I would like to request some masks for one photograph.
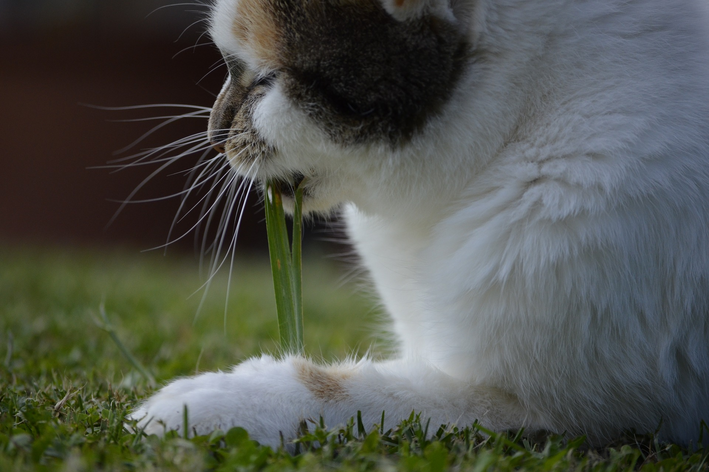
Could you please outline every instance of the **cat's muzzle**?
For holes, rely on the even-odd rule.
[[[268,90],[269,82],[262,80],[256,81],[248,86],[229,78],[211,110],[208,128],[208,135],[210,143],[217,152],[225,154],[231,164],[238,170],[245,164],[253,164],[258,165],[275,154],[275,148],[266,142],[260,135],[253,125],[253,110]]]

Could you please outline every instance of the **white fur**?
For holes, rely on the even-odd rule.
[[[701,419],[709,420],[709,23],[706,0],[464,0],[451,5],[470,32],[471,42],[489,51],[488,61],[468,71],[444,111],[405,147],[397,150],[372,145],[346,149],[334,144],[274,87],[256,109],[254,120],[263,137],[281,151],[277,162],[263,164],[260,177],[312,170],[317,183],[307,208],[313,212],[344,203],[350,234],[393,321],[400,352],[391,362],[344,364],[336,369],[347,374],[345,400],[319,401],[294,374],[300,358],[250,360],[228,373],[210,374],[171,383],[134,413],[135,417],[155,418],[148,431],[158,431],[158,419],[169,428],[180,428],[183,403],[188,405],[191,424],[204,433],[215,427],[246,426],[259,441],[277,445],[280,432],[292,439],[300,419],[323,416],[328,425],[342,423],[361,409],[368,425],[378,421],[383,409],[392,423],[420,410],[436,424],[444,422],[471,423],[475,418],[495,429],[526,427],[588,435],[595,442],[610,439],[625,429],[660,430],[661,438],[685,444],[697,441]],[[237,0],[217,0],[212,33],[217,46],[233,54],[240,49],[224,26]]]

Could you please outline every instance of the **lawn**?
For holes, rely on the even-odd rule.
[[[227,295],[227,273],[218,274],[202,302],[204,278],[194,257],[168,252],[167,256],[130,250],[96,250],[0,247],[0,470],[409,470],[630,470],[704,470],[709,452],[683,450],[675,446],[658,444],[651,438],[628,438],[603,450],[588,449],[581,438],[543,437],[529,438],[513,435],[486,435],[478,428],[447,429],[418,422],[415,416],[390,432],[368,427],[367,434],[355,434],[357,420],[334,431],[319,429],[301,438],[296,456],[263,447],[248,439],[247,432],[237,429],[187,440],[174,433],[165,438],[141,438],[123,428],[126,413],[156,388],[129,361],[106,329],[103,312],[120,342],[155,379],[158,386],[173,377],[226,367],[261,352],[277,352],[277,325],[267,255],[238,258]],[[371,302],[342,281],[343,268],[314,252],[304,257],[305,344],[308,355],[325,360],[365,352],[375,340],[374,354],[386,351],[383,343],[371,337],[378,313]]]

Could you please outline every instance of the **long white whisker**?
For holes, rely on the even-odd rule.
[[[115,220],[125,207],[132,199],[142,188],[148,181],[178,160],[179,159],[172,159],[163,164],[157,169],[154,171],[140,183],[136,187],[122,203],[118,209],[114,214],[107,224],[109,227]]]
[[[146,156],[140,159],[135,162],[122,165],[113,170],[114,173],[128,168],[141,166],[142,165],[155,164],[163,162],[171,163],[181,159],[181,158],[200,152],[210,152],[213,147],[209,144],[205,144],[203,140],[195,141],[197,143],[179,154],[163,158],[154,159],[149,161],[141,162],[143,160],[151,156]],[[167,154],[167,151],[159,155],[161,156]],[[170,175],[180,174],[177,172]]]
[[[167,242],[164,244],[151,249],[152,250],[163,248],[180,240],[185,237],[199,226],[207,215],[211,216],[213,213],[213,209],[222,199],[226,191],[230,191],[234,188],[232,184],[240,177],[236,172],[230,172],[229,164],[224,161],[224,165],[215,171],[212,175],[218,175],[225,170],[228,170],[219,179],[213,187],[221,181],[230,177],[229,179],[224,181],[222,185],[222,189],[215,198],[210,208],[205,211],[203,210],[199,219],[191,228],[185,231],[182,235],[175,239],[171,239],[171,235],[175,225],[184,219],[187,215],[193,211],[200,202],[205,201],[211,195],[211,191],[200,199],[196,204],[181,217],[179,217],[185,204],[186,200],[184,197],[177,212],[170,229]],[[210,167],[205,167],[198,178],[202,178],[202,174],[208,171]],[[187,191],[187,196],[195,187],[193,184]],[[210,178],[207,177],[199,186],[200,186]],[[211,162],[216,162],[216,159],[212,159]],[[216,157],[220,159],[221,155]]]
[[[228,249],[231,253],[231,257],[229,269],[225,299],[224,315],[223,328],[225,333],[226,333],[228,309],[228,303],[233,272],[236,249],[236,242],[246,205],[246,199],[252,188],[254,181],[253,179],[249,179],[249,186],[243,194],[243,198],[240,204],[240,208],[239,213],[234,230],[232,240]]]
[[[222,236],[216,237],[219,241],[215,248],[210,269],[210,274],[206,282],[198,290],[205,289],[199,304],[200,309],[205,300],[211,284],[215,275],[221,268],[226,260],[226,256],[217,266],[216,263],[219,259],[220,252],[218,248],[223,247],[224,238],[228,229],[227,223],[234,208],[237,204],[240,208],[237,218],[232,238],[227,249],[227,254],[231,252],[230,270],[227,285],[224,321],[224,329],[226,329],[226,323],[229,293],[232,278],[236,241],[246,205],[246,200],[250,192],[254,182],[253,178],[250,174],[256,162],[255,160],[246,173],[238,188],[232,187],[229,197],[232,203],[225,208],[222,215],[222,220],[217,234]],[[248,182],[248,187],[243,191],[245,181]],[[240,196],[240,198],[234,198],[235,194]]]
[[[197,38],[197,39],[195,44],[184,48],[179,51],[172,56],[173,59],[177,57],[179,55],[191,49],[194,51],[197,47],[209,46],[213,46],[213,43],[210,42],[200,43],[199,42],[204,35],[204,33]]]
[[[173,239],[171,235],[174,229],[174,225],[183,219],[184,217],[178,219],[180,213],[179,209],[178,212],[173,220],[173,223],[168,234],[168,238],[167,242],[158,246],[148,249],[148,251],[151,251],[159,249],[163,249],[181,240],[189,234],[196,228],[198,227],[207,214],[202,215],[194,225],[190,228],[182,233],[180,236]],[[189,210],[185,215],[190,213],[193,210]],[[183,206],[181,203],[181,208]]]
[[[169,119],[191,118],[202,119],[208,118],[208,111],[199,111],[199,112],[180,115],[167,115],[150,117],[127,119],[118,119],[106,120],[114,123],[119,123],[142,122]]]
[[[211,270],[212,274],[218,272],[226,260],[223,259],[216,268],[214,264],[218,259],[221,251],[220,248],[223,247],[224,240],[228,227],[229,215],[231,215],[234,207],[235,206],[244,202],[247,194],[253,184],[253,179],[247,178],[242,181],[238,189],[234,193],[237,195],[241,195],[241,198],[235,198],[231,194],[232,203],[225,214],[228,216],[225,218],[223,217],[220,226],[221,237],[219,238],[219,242],[216,246],[216,251]],[[246,193],[241,193],[245,182],[248,182],[248,189]],[[248,176],[255,163],[254,161],[246,174]],[[240,219],[237,226],[240,224]]]
[[[223,167],[216,171],[214,175],[220,175],[223,171],[224,175],[220,176],[213,188],[218,184],[223,181],[221,190],[214,199],[211,206],[205,212],[201,212],[198,220],[185,234],[176,240],[182,239],[188,233],[197,228],[206,216],[211,213],[214,208],[220,201],[224,194],[237,179],[239,176],[235,174],[231,174],[228,169],[224,172],[225,168]],[[197,207],[200,203],[209,202],[208,198],[210,197],[211,191],[206,195],[204,196],[194,205],[183,216],[178,219],[179,213],[176,217],[175,223],[179,223],[181,221]]]
[[[212,107],[207,107],[194,105],[166,103],[138,105],[115,107],[111,107],[80,103],[80,105],[90,108],[108,111],[127,111],[144,109],[163,108],[183,108],[199,110],[210,112]]]
[[[151,199],[139,199],[141,200],[134,199],[125,202],[126,204],[147,203],[157,202],[175,198],[182,195],[186,197],[194,190],[203,186],[207,184],[213,178],[218,175],[219,170],[207,176],[202,179],[202,173],[207,171],[208,168],[203,170],[200,174],[201,181],[193,183],[189,188],[186,188],[180,191],[166,196],[150,198]],[[186,214],[188,214],[193,210],[189,210]],[[182,220],[181,218],[178,222]]]
[[[153,134],[160,129],[176,121],[184,118],[188,116],[195,115],[199,113],[199,111],[191,113],[170,118],[152,128],[152,129],[145,133],[133,142],[127,146],[115,152],[114,154],[120,154],[132,148],[141,142],[149,136]]]
[[[168,160],[174,160],[190,153],[189,150],[176,155],[170,155],[167,157],[163,157],[180,148],[197,145],[199,145],[194,147],[204,146],[205,151],[211,148],[211,144],[206,142],[206,137],[203,135],[193,137],[188,141],[181,142],[177,141],[173,143],[155,148],[146,150],[123,158],[112,160],[110,164],[102,166],[95,166],[94,168],[112,169],[116,172],[129,168],[155,164]],[[193,152],[198,152],[201,150],[193,148]],[[124,162],[132,159],[132,162]]]
[[[132,163],[135,164],[143,160],[147,157],[155,155],[162,156],[173,150],[198,142],[208,143],[208,131],[202,131],[191,135],[184,137],[165,145],[154,148],[147,149],[143,151],[124,157],[111,160],[110,163],[121,163],[133,159],[137,159]],[[229,129],[226,128],[222,129],[217,129],[213,131],[218,134],[232,131]],[[125,165],[117,165],[113,167],[121,168]],[[239,133],[233,137],[240,137]],[[155,161],[147,161],[151,163]]]
[[[217,237],[213,244],[214,247],[212,255],[212,260],[209,271],[210,275],[210,281],[223,265],[224,261],[218,262],[220,257],[221,252],[220,248],[222,248],[224,243],[224,239],[226,235],[226,230],[229,217],[232,213],[234,205],[240,200],[234,197],[234,194],[241,194],[245,181],[249,181],[249,190],[251,187],[253,179],[248,176],[256,163],[255,160],[245,174],[246,175],[245,179],[241,181],[238,187],[231,187],[229,196],[230,198],[231,204],[226,206],[222,212],[222,216],[217,233]]]
[[[111,168],[120,170],[126,168],[152,164],[177,157],[181,157],[190,152],[186,151],[177,156],[173,156],[163,159],[162,157],[173,151],[182,147],[186,147],[198,143],[204,145],[206,150],[212,146],[208,141],[207,131],[203,131],[187,137],[179,139],[169,144],[149,149],[121,158],[110,160],[111,165],[101,166],[96,166],[96,168]],[[198,152],[202,150],[193,148],[193,152]],[[132,159],[134,162],[123,163]],[[229,130],[217,130],[217,132],[228,131]]]
[[[201,83],[204,79],[217,70],[226,65],[224,61],[223,60],[219,60],[211,67],[208,70],[197,82],[197,84]]]
[[[200,7],[209,8],[209,5],[204,4],[197,2],[192,3],[182,3],[163,5],[156,8],[146,15],[145,19],[146,18],[161,10],[168,8],[183,6]]]
[[[205,23],[209,21],[208,18],[201,18],[186,26],[180,34],[176,39],[175,42],[178,42],[187,31],[194,26],[200,23]],[[198,11],[194,11],[192,12],[202,14],[203,12]],[[202,37],[203,37],[204,33],[202,33],[199,37],[197,41]]]
[[[217,229],[217,236],[211,244],[207,247],[206,245],[209,240],[208,235],[208,231],[211,226],[211,223],[215,213],[207,208],[205,203],[202,209],[202,213],[209,212],[209,216],[206,222],[204,229],[202,241],[202,254],[206,254],[208,252],[212,252],[212,261],[210,264],[210,271],[212,270],[214,262],[217,247],[218,237],[223,227],[224,220],[226,217],[226,210],[223,209],[219,225]],[[236,193],[240,192],[244,184],[244,179],[242,179],[236,191]],[[238,168],[233,171],[237,174],[239,174],[244,164],[240,164]],[[247,179],[249,178],[247,173]],[[219,198],[221,198],[220,194]]]
[[[204,256],[208,251],[212,251],[217,238],[208,246],[207,244],[209,240],[209,229],[211,228],[212,222],[216,212],[210,210],[210,204],[211,200],[204,200],[200,213],[202,216],[207,215],[207,219],[204,223],[202,231],[202,241],[200,253],[200,267],[203,267],[204,263]],[[236,169],[227,168],[227,172],[233,171],[234,173],[238,174],[244,164],[242,164]],[[228,184],[225,182],[217,193],[220,196]],[[210,192],[209,198],[211,197],[215,187]],[[217,230],[217,235],[220,233]]]
[[[239,193],[243,187],[243,180],[238,187],[231,185],[235,180],[231,180],[221,188],[228,191],[227,199],[232,202],[223,208],[219,226],[216,235],[214,242],[210,245],[212,254],[207,280],[197,291],[205,288],[205,296],[213,279],[221,266],[216,264],[218,260],[220,252],[219,248],[223,246],[223,241],[226,233],[225,226],[225,221],[228,221],[230,215],[234,205],[237,200],[234,195]],[[215,212],[211,211],[205,214],[209,214],[205,227],[205,236]],[[204,244],[202,254],[205,255]]]

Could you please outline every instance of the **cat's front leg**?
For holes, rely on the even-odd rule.
[[[241,363],[230,372],[209,373],[173,381],[145,402],[131,416],[147,434],[161,434],[166,430],[182,430],[186,410],[189,433],[207,434],[216,429],[226,430],[236,426],[245,428],[252,438],[263,444],[278,446],[282,438],[287,442],[295,438],[303,420],[318,421],[321,416],[330,427],[344,424],[360,410],[366,428],[380,422],[384,410],[386,428],[392,427],[415,411],[434,425],[453,424],[467,425],[476,420],[495,430],[516,429],[524,426],[529,417],[513,396],[494,388],[475,386],[455,379],[420,362],[400,360],[380,363],[365,360],[327,366],[319,366],[303,358],[291,356],[281,360],[264,356]]]

